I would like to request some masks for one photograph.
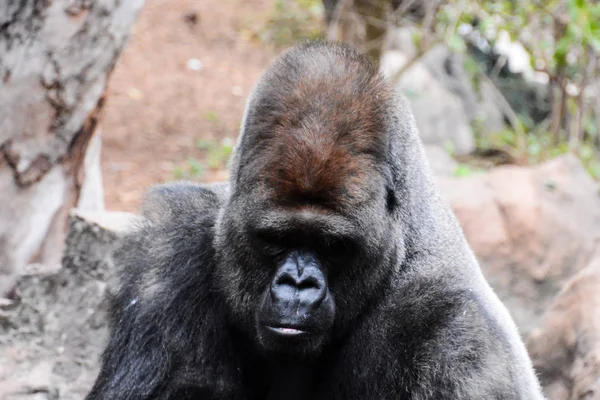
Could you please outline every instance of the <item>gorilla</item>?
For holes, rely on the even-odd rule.
[[[249,98],[232,162],[229,183],[206,185],[181,182],[160,185],[150,189],[140,211],[141,221],[123,240],[113,256],[119,274],[110,297],[110,332],[99,375],[86,400],[199,399],[249,400],[268,399],[313,400],[544,399],[529,358],[511,317],[485,280],[453,214],[434,185],[412,114],[402,97],[393,90],[369,59],[347,45],[319,41],[302,44],[281,54],[265,72]]]

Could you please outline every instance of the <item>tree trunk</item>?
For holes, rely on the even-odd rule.
[[[28,264],[39,263],[52,267],[59,264],[62,254],[69,210],[75,206],[90,209],[103,208],[99,163],[100,137],[94,134],[105,99],[104,94],[109,76],[127,40],[131,28],[144,0],[0,0],[0,298],[11,277],[24,273]]]
[[[323,1],[326,12],[326,19],[328,26],[327,37],[329,40],[344,41],[354,44],[359,50],[371,57],[374,62],[378,63],[380,58],[385,34],[387,30],[388,17],[392,10],[393,4],[391,0],[325,0]]]

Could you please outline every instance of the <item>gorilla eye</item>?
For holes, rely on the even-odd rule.
[[[272,231],[260,230],[255,232],[254,236],[257,240],[263,251],[269,255],[274,256],[280,255],[286,251],[286,247],[283,243],[281,236]]]
[[[321,252],[325,258],[332,262],[336,262],[341,261],[352,256],[354,252],[355,247],[352,241],[346,238],[337,237],[335,238],[330,238],[325,241],[324,247]]]
[[[342,253],[346,248],[346,244],[344,240],[342,239],[336,239],[334,240],[329,242],[327,246],[328,250],[329,251],[335,253]]]
[[[257,230],[254,235],[257,239],[265,244],[279,244],[280,240],[280,236],[276,234],[271,231],[263,230]]]
[[[388,186],[387,188],[386,186],[386,206],[387,210],[391,213],[396,207],[397,203],[395,194],[393,190],[393,189]]]

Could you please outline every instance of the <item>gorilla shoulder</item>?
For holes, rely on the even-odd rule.
[[[115,270],[110,283],[111,291],[114,295],[112,306],[116,309],[129,310],[127,304],[139,302],[153,304],[144,309],[148,312],[160,312],[161,304],[171,301],[170,297],[183,287],[176,281],[183,280],[196,283],[200,287],[204,287],[214,265],[214,227],[220,210],[229,195],[229,188],[227,184],[214,184],[208,185],[182,181],[157,185],[150,188],[146,193],[139,212],[142,217],[129,233],[123,237],[114,252],[113,257],[119,268]]]
[[[148,220],[155,222],[173,219],[191,212],[205,213],[217,210],[225,203],[229,195],[229,186],[226,182],[222,182],[213,184],[202,184],[184,181],[178,181],[152,186],[146,193],[139,211],[142,216]]]

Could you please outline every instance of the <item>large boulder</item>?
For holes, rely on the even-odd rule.
[[[434,46],[419,57],[413,38],[417,31],[409,27],[389,29],[384,48],[381,65],[383,74],[393,79],[398,71],[408,62],[413,63],[395,83],[407,96],[411,102],[425,144],[440,144],[448,141],[452,143],[457,154],[465,154],[475,149],[471,124],[475,122],[488,132],[497,132],[505,127],[503,110],[499,105],[499,91],[484,80],[476,88],[472,75],[465,69],[465,55],[451,52],[445,45],[439,44]]]
[[[528,341],[527,346],[545,392],[550,400],[582,400],[600,399],[600,254],[591,264],[569,281],[544,317],[541,326],[533,331]]]
[[[475,89],[472,76],[468,74],[465,68],[465,55],[451,52],[446,46],[440,44],[435,46],[424,55],[422,61],[441,84],[461,101],[464,110],[469,121],[479,121],[485,130],[491,132],[501,131],[505,127],[504,120],[504,115],[499,106],[498,93],[493,91],[489,84],[485,81],[480,82],[478,90]]]
[[[439,145],[424,145],[425,152],[428,163],[431,170],[435,176],[453,177],[454,176],[459,165],[443,147]]]
[[[70,220],[70,226],[62,268],[52,272],[40,267],[41,272],[32,269],[29,274],[19,277],[10,299],[0,299],[0,399],[5,400],[81,400],[90,390],[97,373],[99,358],[107,334],[105,300],[107,289],[106,281],[111,269],[110,253],[136,217],[127,213],[113,213],[109,212],[85,213],[73,210]]]
[[[566,155],[535,167],[504,166],[492,170],[486,174],[462,178],[438,177],[438,183],[444,196],[449,200],[477,257],[488,280],[508,307],[524,335],[539,323],[540,317],[567,281],[588,264],[600,237],[600,197],[597,185],[574,156]]]
[[[394,85],[398,86],[401,92],[405,93],[411,105],[422,140],[426,144],[432,144],[445,145],[450,142],[456,155],[469,154],[475,149],[475,142],[469,119],[459,98],[443,86],[426,66],[420,62],[416,62],[399,76]],[[382,56],[381,65],[382,71],[391,80],[402,67],[408,62],[409,58],[403,53],[399,51],[388,51]]]

